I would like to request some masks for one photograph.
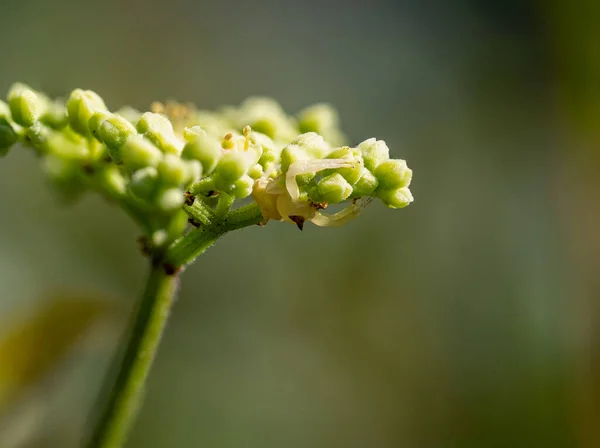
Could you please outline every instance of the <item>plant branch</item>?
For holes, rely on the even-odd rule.
[[[129,429],[132,424],[140,404],[145,382],[157,350],[177,289],[178,274],[168,275],[161,264],[153,262],[145,290],[137,309],[116,379],[110,378],[109,381],[114,381],[107,401],[94,430],[87,446],[91,448],[117,448],[123,445]]]

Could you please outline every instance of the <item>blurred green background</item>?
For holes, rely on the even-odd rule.
[[[317,101],[331,102],[340,110],[344,129],[355,144],[373,135],[387,141],[393,157],[406,159],[414,172],[415,204],[399,212],[372,205],[361,218],[338,230],[308,227],[301,233],[294,226],[275,223],[230,234],[187,270],[129,447],[394,447],[423,448],[600,446],[599,339],[600,257],[598,179],[600,132],[600,8],[595,2],[431,0],[275,1],[102,1],[2,1],[0,8],[0,92],[16,80],[58,97],[77,87],[94,89],[114,109],[127,104],[145,110],[153,99],[191,101],[205,109],[238,102],[253,94],[273,96],[290,113]],[[58,358],[58,362],[20,393],[0,416],[0,447],[76,447],[121,331],[144,281],[145,265],[137,249],[135,226],[118,210],[96,197],[86,197],[74,206],[61,206],[45,181],[33,155],[19,147],[0,163],[0,337],[17,320],[66,298],[109,304],[110,318],[100,319]],[[80,321],[76,313],[45,324],[42,337],[17,350],[37,359],[51,352],[57,330]]]

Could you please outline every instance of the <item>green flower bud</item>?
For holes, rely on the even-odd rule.
[[[240,199],[245,198],[251,195],[252,193],[254,183],[254,179],[247,175],[241,176],[241,178],[234,182],[231,192],[236,198]]]
[[[202,174],[202,165],[199,161],[195,160],[180,160],[184,165],[186,174],[183,181],[183,185],[187,186],[197,181],[201,178]]]
[[[117,166],[113,165],[107,165],[100,170],[97,174],[96,179],[104,189],[106,191],[113,197],[117,197],[125,193],[127,184],[125,178]]]
[[[371,196],[376,189],[379,183],[378,179],[373,175],[370,171],[363,167],[360,172],[361,176],[359,180],[353,185],[353,197],[358,197]]]
[[[148,200],[154,195],[158,182],[158,173],[155,167],[148,166],[134,172],[128,185],[129,190],[136,196],[141,199]]]
[[[282,149],[280,159],[282,172],[286,173],[291,164],[299,160],[307,160],[311,158],[303,148],[295,144],[290,144]]]
[[[31,127],[25,128],[24,133],[23,139],[25,144],[34,148],[38,153],[45,152],[47,149],[46,143],[48,140],[50,134],[50,130],[39,122],[35,122]]]
[[[186,142],[190,142],[194,140],[197,136],[202,135],[206,135],[206,131],[204,130],[199,126],[191,126],[193,127],[188,127],[184,128],[183,134],[186,141]]]
[[[184,201],[184,197],[183,193],[180,189],[176,188],[169,188],[159,192],[156,199],[156,203],[161,210],[165,212],[172,212],[176,210],[183,205]]]
[[[101,111],[94,114],[89,121],[89,129],[95,137],[109,148],[111,157],[117,162],[122,161],[122,148],[128,138],[136,135],[135,127],[127,120],[119,115],[113,114],[106,115],[106,112]]]
[[[19,125],[27,127],[31,126],[36,122],[46,109],[45,99],[35,91],[22,84],[13,85],[8,94],[8,98],[12,119]]]
[[[357,148],[341,147],[331,152],[327,157],[327,159],[347,159],[352,162],[353,162],[352,167],[339,168],[334,170],[327,170],[323,173],[326,175],[336,172],[340,174],[353,186],[360,178],[362,174],[363,164],[360,150]]]
[[[4,117],[0,117],[0,157],[6,155],[11,147],[17,142],[18,138],[17,134],[9,122]]]
[[[254,165],[248,170],[248,174],[251,178],[256,179],[260,178],[263,175],[264,171],[262,166],[258,163]]]
[[[52,128],[58,130],[64,128],[69,122],[66,108],[64,104],[58,101],[53,102],[48,104],[48,106],[46,110],[40,119],[43,123]]]
[[[381,199],[384,204],[391,208],[401,208],[405,207],[410,204],[414,200],[412,194],[409,189],[405,187],[394,190],[382,190],[377,192],[377,196]]]
[[[162,152],[152,143],[140,135],[133,135],[126,140],[121,150],[123,163],[128,168],[133,171],[147,167],[157,167],[163,157]]]
[[[137,123],[140,119],[142,115],[142,113],[136,109],[128,106],[125,106],[114,112],[119,115],[123,117],[131,123]]]
[[[339,129],[339,117],[337,111],[331,105],[322,103],[308,107],[300,112],[298,118],[298,124],[300,132],[315,132],[323,136],[326,141],[333,145],[339,145],[343,144],[345,137]]]
[[[201,134],[199,133],[190,141],[184,147],[181,158],[190,160],[191,159],[200,161],[202,164],[204,174],[210,174],[215,168],[223,153],[220,143],[217,139],[205,133]]]
[[[317,183],[318,202],[333,203],[338,203],[343,201],[351,195],[353,190],[352,187],[341,174],[337,173],[325,177]]]
[[[392,159],[383,162],[379,164],[373,173],[377,178],[381,189],[388,190],[393,190],[409,186],[412,176],[412,171],[407,166],[405,160]]]
[[[221,190],[227,190],[229,186],[246,174],[255,160],[255,155],[248,151],[227,151],[220,160],[215,170],[215,180],[217,187]]]
[[[298,114],[298,124],[300,132],[315,132],[321,134],[325,130],[339,126],[339,117],[337,112],[331,105],[324,103],[318,103],[304,109]]]
[[[291,140],[297,133],[293,121],[289,119],[277,102],[269,98],[253,97],[246,100],[239,109],[229,109],[224,111],[224,115],[232,120],[237,128],[247,125],[251,126],[254,131],[262,133],[275,140]]]
[[[167,242],[168,236],[168,234],[166,230],[161,229],[152,233],[150,240],[153,247],[159,247],[163,245]]]
[[[68,135],[61,132],[51,131],[47,134],[47,137],[44,143],[45,148],[48,153],[64,159],[81,160],[85,160],[89,155],[89,150],[87,146],[73,140]]]
[[[85,136],[90,135],[89,125],[89,121],[93,114],[99,111],[107,111],[107,109],[102,98],[92,91],[88,90],[76,89],[71,94],[67,102],[67,109],[69,118],[69,122],[73,130]]]
[[[326,142],[322,136],[314,132],[309,132],[304,134],[298,135],[293,141],[292,139],[291,145],[296,145],[303,149],[313,158],[324,158],[331,150],[331,146]]]
[[[184,161],[177,156],[170,154],[166,154],[159,164],[157,168],[160,180],[166,185],[175,186],[182,185],[188,176],[187,167]]]
[[[371,138],[358,145],[358,149],[361,151],[363,158],[365,167],[371,171],[372,171],[382,162],[389,159],[389,149],[384,141],[378,140]]]
[[[10,109],[8,105],[6,103],[1,100],[0,101],[0,117],[5,118],[10,118]]]
[[[137,130],[142,133],[159,148],[165,152],[179,155],[183,148],[184,144],[180,139],[176,137],[171,123],[165,116],[156,113],[146,112],[141,117],[137,125]]]

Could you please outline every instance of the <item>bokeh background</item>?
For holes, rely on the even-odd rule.
[[[188,270],[147,389],[145,404],[127,447],[600,447],[600,4],[591,0],[3,1],[0,5],[0,91],[21,80],[54,96],[67,95],[75,86],[94,89],[114,109],[127,104],[144,110],[154,100],[194,101],[200,108],[238,103],[252,94],[274,96],[290,113],[319,100],[335,104],[353,144],[372,136],[386,140],[394,157],[406,159],[415,173],[412,188],[417,202],[401,212],[374,205],[359,219],[335,231],[308,226],[301,233],[294,226],[274,223],[228,235]],[[139,235],[124,214],[95,196],[63,206],[46,183],[32,154],[18,147],[0,162],[0,387],[12,362],[30,366],[18,379],[6,375],[0,416],[0,447],[78,447],[103,377],[144,278],[145,266],[134,239]],[[10,337],[20,325],[34,325],[37,337]]]

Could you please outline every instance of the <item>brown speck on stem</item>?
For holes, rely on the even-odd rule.
[[[163,268],[166,274],[170,276],[177,274],[180,271],[181,267],[179,266],[175,266],[169,263],[165,263],[167,262],[163,263]]]
[[[201,224],[197,221],[192,218],[188,218],[188,223],[189,223],[193,226],[197,228],[199,228]]]
[[[148,256],[150,255],[150,243],[148,237],[145,235],[141,235],[138,239],[139,248],[143,255]]]
[[[184,194],[184,201],[186,205],[191,206],[194,204],[195,200],[195,196],[193,196],[189,191]]]

